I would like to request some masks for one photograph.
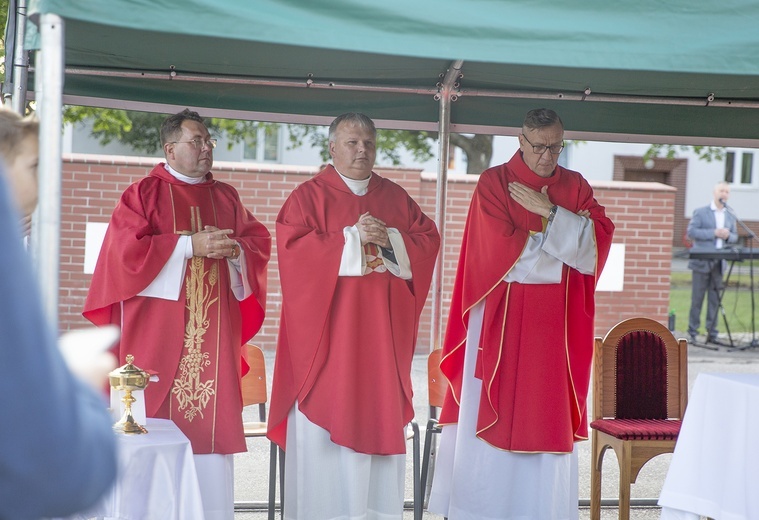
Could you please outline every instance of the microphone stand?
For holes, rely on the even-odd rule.
[[[756,337],[755,314],[754,281],[753,270],[754,250],[752,241],[758,237],[736,214],[732,207],[728,206],[724,200],[720,200],[720,201],[728,212],[734,217],[743,230],[747,232],[749,239],[749,264],[751,304],[751,318],[752,338],[749,344],[741,347],[734,347],[733,350],[742,350],[759,346]]]

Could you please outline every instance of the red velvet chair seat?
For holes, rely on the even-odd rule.
[[[591,428],[595,429],[622,440],[676,440],[678,436],[682,422],[681,420],[647,419],[602,419],[594,421],[590,424]]]

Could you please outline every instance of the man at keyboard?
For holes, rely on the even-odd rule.
[[[690,259],[688,265],[692,272],[692,296],[688,327],[688,335],[691,342],[696,342],[705,293],[707,296],[707,309],[705,326],[708,343],[718,343],[717,336],[718,309],[723,283],[723,274],[726,261],[717,259]],[[703,250],[716,250],[724,248],[729,243],[737,242],[736,218],[727,209],[725,204],[730,194],[730,185],[724,181],[715,184],[713,201],[708,205],[695,210],[687,228],[687,236],[693,243],[693,248]]]

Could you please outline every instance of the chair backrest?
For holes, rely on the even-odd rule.
[[[437,418],[437,408],[442,408],[447,388],[446,380],[440,368],[440,363],[442,356],[442,349],[434,349],[429,355],[427,360],[428,380],[428,396],[430,411],[430,417]]]
[[[677,340],[665,326],[650,318],[632,318],[616,324],[603,338],[595,338],[594,367],[593,420],[605,418],[648,419],[682,419],[687,403],[687,341],[683,339]]]
[[[242,377],[241,383],[241,387],[243,402],[243,406],[255,404],[263,404],[267,402],[267,388],[266,369],[263,351],[255,345],[247,344],[244,351],[245,358],[250,368],[249,372]]]

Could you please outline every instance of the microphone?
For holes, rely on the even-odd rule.
[[[722,207],[729,213],[737,219],[738,217],[739,216],[735,214],[735,211],[732,206],[728,206],[726,200],[724,199],[719,199],[720,204],[722,204]]]

